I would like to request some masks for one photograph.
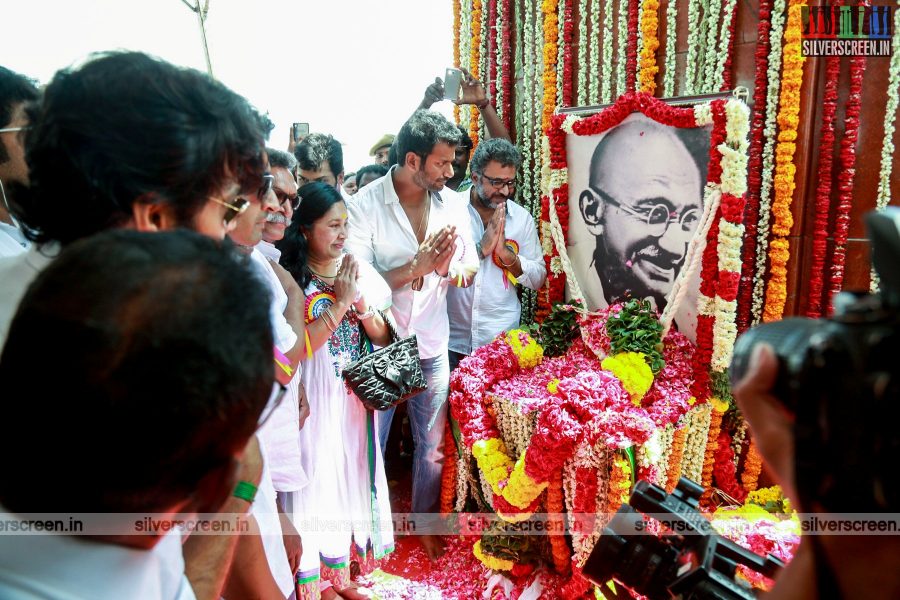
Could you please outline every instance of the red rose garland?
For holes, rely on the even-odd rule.
[[[760,0],[758,35],[755,62],[756,60],[755,88],[749,150],[747,203],[744,220],[745,228],[744,245],[742,251],[742,261],[741,284],[736,322],[739,333],[745,331],[749,326],[753,286],[754,261],[759,218],[763,136],[767,98],[767,74],[768,66],[770,18],[773,0]],[[726,81],[726,88],[730,88],[731,82],[730,64],[732,52],[730,52],[725,71]],[[730,37],[734,44],[734,34]]]
[[[737,469],[734,463],[734,451],[731,446],[731,438],[727,431],[721,431],[718,438],[718,447],[715,454],[713,473],[714,481],[715,486],[733,498],[741,502],[745,500],[747,492],[737,480]]]
[[[503,3],[503,13],[507,21],[501,24],[503,31],[501,50],[501,64],[500,68],[501,76],[501,83],[503,95],[503,121],[508,130],[512,130],[512,92],[511,75],[513,68],[511,62],[512,58],[511,43],[513,33],[511,5],[511,0],[497,0]]]
[[[733,76],[731,67],[735,49],[735,22],[737,18],[737,9],[731,11],[731,17],[729,20],[729,44],[727,56],[725,61],[722,75],[723,79],[723,83],[721,91],[730,91],[732,87]],[[762,0],[760,3],[760,19],[762,19]],[[727,5],[727,0],[723,0],[723,5]],[[723,13],[726,10],[723,6]],[[759,38],[757,43],[759,44]]]
[[[853,186],[855,171],[856,148],[859,132],[859,121],[861,102],[862,81],[866,65],[866,57],[852,57],[850,68],[850,90],[845,111],[846,116],[844,134],[841,140],[841,168],[838,178],[839,197],[834,228],[834,248],[830,272],[829,299],[834,297],[842,288],[846,255],[846,249],[852,204]],[[831,313],[830,300],[826,308],[829,314]]]
[[[822,315],[822,307],[824,280],[827,253],[829,216],[831,203],[834,143],[835,139],[834,124],[837,104],[841,57],[828,57],[827,61],[823,104],[822,123],[819,147],[815,216],[813,232],[812,259],[806,316],[816,319]]]

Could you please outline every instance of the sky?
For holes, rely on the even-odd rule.
[[[450,0],[210,0],[206,28],[214,77],[244,96],[277,124],[268,144],[285,150],[292,122],[309,122],[311,132],[331,133],[344,144],[345,169],[349,172],[372,162],[367,151],[384,133],[395,133],[420,102],[426,87],[452,63],[452,6]],[[4,30],[0,38],[0,64],[47,84],[57,69],[82,62],[91,52],[118,49],[140,50],[183,66],[206,70],[197,16],[180,0],[0,0]],[[452,104],[444,101],[432,107],[452,119]]]

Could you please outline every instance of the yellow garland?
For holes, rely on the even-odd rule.
[[[519,508],[526,508],[547,487],[548,481],[538,482],[532,479],[525,471],[525,453],[514,463],[508,455],[505,443],[498,438],[491,438],[487,440],[480,440],[473,445],[472,452],[480,469],[495,495],[501,496],[509,503]]]
[[[612,462],[610,473],[606,512],[609,513],[615,513],[622,504],[628,501],[631,488],[632,478],[631,476],[632,472],[630,464],[627,458],[617,452]]]
[[[705,488],[704,497],[709,498],[712,493],[712,481],[715,458],[715,453],[718,448],[718,439],[724,414],[728,408],[727,402],[714,397],[709,400],[712,407],[711,419],[707,437],[707,441],[701,480],[701,485]]]
[[[454,68],[460,66],[460,48],[459,44],[460,38],[461,12],[460,2],[464,0],[453,0],[453,37],[454,35],[453,50],[454,54],[453,61]],[[454,118],[457,125],[460,121],[460,106],[454,104]]]
[[[656,52],[659,46],[658,33],[658,18],[659,4],[658,0],[643,0],[642,17],[641,25],[643,40],[640,59],[640,91],[651,94],[655,94],[656,84],[655,79],[659,69],[656,60]]]
[[[639,407],[641,400],[653,384],[653,374],[643,353],[631,352],[623,352],[606,358],[601,363],[602,368],[613,373],[620,381],[631,397],[632,403]]]
[[[793,225],[791,206],[795,185],[796,167],[793,162],[796,144],[805,56],[801,53],[802,9],[807,0],[790,0],[787,25],[784,38],[782,75],[779,113],[777,119],[779,126],[778,142],[775,153],[774,198],[772,205],[773,224],[771,230],[773,237],[769,251],[770,277],[767,286],[763,320],[767,322],[778,320],[782,317],[786,300],[787,264],[790,256],[788,236]]]
[[[473,0],[472,11],[472,39],[470,63],[469,71],[474,78],[478,79],[480,74],[480,51],[482,31],[482,0]],[[470,121],[470,129],[469,134],[472,141],[472,150],[478,145],[478,136],[480,115],[476,115],[473,111]]]
[[[515,329],[508,332],[505,339],[512,349],[518,360],[520,368],[525,369],[529,369],[541,364],[543,357],[543,348],[529,335],[521,329]],[[524,345],[519,336],[522,335],[526,338]]]
[[[473,553],[484,566],[492,570],[499,571],[511,571],[514,565],[512,560],[500,558],[489,554],[484,553],[481,547],[481,539],[473,545]]]
[[[544,135],[549,135],[551,117],[555,109],[556,93],[556,66],[558,55],[558,0],[542,0],[542,12],[544,16],[544,32],[543,63],[544,67],[543,74],[543,96],[542,129]]]

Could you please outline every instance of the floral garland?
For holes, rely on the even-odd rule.
[[[642,19],[641,24],[643,44],[641,49],[640,72],[640,91],[654,95],[656,88],[655,78],[659,70],[656,60],[656,52],[659,46],[658,33],[658,19],[659,4],[658,0],[643,0]]]
[[[673,437],[665,487],[669,494],[673,491],[681,477],[682,471],[682,465],[688,430],[686,425],[675,430]]]
[[[564,531],[565,523],[562,516],[563,508],[563,473],[554,473],[547,489],[546,502],[546,508],[551,531]],[[570,566],[571,554],[564,535],[549,535],[553,565],[556,572],[560,574],[567,574]]]
[[[543,120],[540,118],[542,106],[532,101],[529,106],[533,112],[531,138],[534,142],[533,158],[535,167],[529,191],[529,200],[526,207],[536,220],[540,210],[540,200],[541,196],[540,189],[542,172],[544,168],[543,158],[544,150],[543,138],[544,134]],[[544,49],[544,21],[538,4],[535,2],[533,24],[536,56],[540,53],[539,49]],[[531,99],[544,97],[544,60],[534,60],[535,75],[533,79],[535,88]]]
[[[747,494],[737,481],[737,473],[735,460],[737,457],[730,443],[731,439],[726,431],[721,431],[719,435],[718,446],[714,458],[713,478],[715,486],[736,500],[743,502]]]
[[[741,476],[742,484],[743,489],[749,492],[754,492],[757,488],[758,482],[758,478],[762,468],[762,458],[755,443],[751,437],[749,448],[745,462],[744,469]]]
[[[501,2],[494,0],[488,0],[488,21],[485,35],[483,37],[486,46],[483,61],[485,65],[486,80],[488,88],[488,98],[496,102],[498,95],[498,74],[500,66],[498,63],[499,55],[499,48],[498,39],[501,27],[498,27],[498,12]]]
[[[456,66],[460,65],[460,41],[461,13],[460,0],[453,0],[452,4],[453,16],[453,65]],[[459,105],[454,105],[454,119],[456,123],[460,123],[460,110]]]
[[[594,545],[591,538],[596,522],[601,520],[596,516],[605,512],[606,490],[608,486],[609,454],[601,445],[593,446],[583,440],[576,449],[572,458],[566,462],[563,477],[563,485],[567,513],[568,512],[573,552],[570,559],[578,567]]]
[[[572,66],[573,62],[574,28],[573,8],[574,0],[565,0],[564,6],[563,29],[563,43],[561,47],[563,55],[561,84],[562,92],[560,106],[572,106],[572,102],[573,88],[572,83],[573,71]]]
[[[708,431],[706,447],[700,481],[702,486],[705,488],[704,497],[708,500],[712,493],[713,472],[716,458],[716,453],[719,447],[719,439],[723,417],[728,408],[728,403],[713,397],[710,402],[711,407],[710,418],[710,423]],[[731,464],[730,459],[727,463]]]
[[[687,56],[685,66],[684,89],[684,94],[689,95],[696,93],[696,69],[698,65],[698,56],[700,52],[699,44],[700,40],[700,14],[701,0],[688,0],[688,22],[691,26],[688,27]]]
[[[665,57],[663,83],[663,97],[668,98],[674,96],[675,92],[676,58],[677,0],[669,0],[666,11],[666,25],[665,29],[666,39]]]
[[[637,64],[639,29],[639,2],[637,0],[628,3],[628,40],[626,50],[626,57],[625,66],[626,76],[625,89],[628,91],[635,91],[636,78],[637,72]]]
[[[559,50],[557,46],[558,40],[558,0],[543,0],[542,5],[544,40],[543,51],[543,99],[541,124],[543,136],[549,132],[551,124],[550,119],[556,107],[557,85],[557,57]]]
[[[757,224],[760,217],[760,195],[763,134],[767,93],[767,58],[770,46],[769,42],[770,20],[772,0],[760,0],[757,45],[755,55],[756,73],[755,77],[752,122],[750,133],[747,200],[744,219],[745,233],[742,254],[741,285],[739,290],[738,309],[736,324],[739,332],[745,331],[749,326],[753,287],[754,254],[756,250]]]
[[[469,71],[477,80],[480,76],[481,56],[482,28],[482,0],[472,0],[471,23],[471,45]],[[472,141],[472,147],[473,151],[477,147],[479,139],[479,128],[480,114],[473,111],[470,116],[469,135]]]
[[[779,93],[781,81],[780,76],[782,53],[782,33],[785,20],[785,0],[775,0],[771,14],[770,51],[768,57],[765,128],[763,132],[764,144],[761,162],[762,162],[759,198],[759,219],[756,225],[757,232],[754,275],[752,279],[753,286],[751,312],[751,324],[757,324],[762,320],[765,296],[765,276],[767,260],[771,210],[771,192],[774,170],[774,153]]]
[[[555,106],[563,106],[563,87],[565,64],[565,54],[564,49],[566,44],[565,33],[565,14],[570,2],[566,0],[559,0],[558,5],[558,15],[556,21],[557,28],[556,35],[557,46],[555,84],[556,88],[555,93]]]
[[[619,0],[617,21],[618,27],[616,46],[616,51],[618,55],[616,63],[616,87],[618,96],[633,91],[633,89],[626,86],[627,79],[626,74],[627,67],[626,66],[627,61],[622,60],[623,55],[632,40],[629,36],[629,23],[628,19],[629,15],[630,4],[629,0]]]
[[[524,60],[523,81],[523,92],[521,100],[516,93],[518,108],[522,115],[521,129],[522,133],[522,143],[519,147],[522,153],[522,182],[521,197],[524,208],[528,209],[533,201],[532,192],[534,178],[532,164],[533,159],[536,168],[536,149],[533,144],[534,138],[530,135],[533,129],[532,120],[532,113],[535,102],[528,100],[539,97],[534,94],[534,63],[535,47],[533,21],[536,17],[533,13],[533,3],[526,3],[522,25],[523,31],[523,56]]]
[[[699,91],[702,93],[709,93],[716,90],[716,70],[718,63],[718,49],[717,40],[722,7],[720,3],[723,0],[710,0],[706,6],[707,10],[704,22],[705,30],[705,54],[702,58],[704,67],[701,79],[702,83]]]
[[[856,146],[859,135],[862,83],[866,62],[866,56],[858,56],[851,59],[850,68],[850,88],[845,110],[845,125],[840,144],[841,169],[838,175],[838,198],[833,235],[834,245],[830,269],[829,298],[836,296],[842,290],[846,257],[846,251],[853,200],[853,183],[855,174]],[[830,301],[827,306],[830,314]]]
[[[471,65],[472,38],[472,20],[473,0],[460,0],[461,6],[460,37],[460,61],[459,65],[465,66],[467,62]],[[470,130],[473,112],[471,105],[462,105],[460,108],[460,124]]]
[[[606,105],[612,101],[612,86],[613,82],[612,73],[613,39],[614,34],[613,27],[613,0],[604,0],[603,14],[602,55],[602,60],[601,71],[602,75],[601,88],[601,102]]]
[[[732,46],[734,39],[734,29],[736,0],[725,0],[725,4],[722,27],[720,31],[719,50],[716,62],[716,72],[712,90],[725,91],[730,88],[731,76]]]
[[[590,0],[589,10],[590,14],[590,31],[588,41],[588,46],[589,63],[592,67],[589,74],[587,104],[598,104],[600,97],[600,78],[605,77],[606,73],[598,73],[597,68],[600,64],[600,41],[598,35],[598,31],[600,27],[600,4],[601,0]]]
[[[827,58],[826,65],[825,87],[822,105],[822,120],[819,147],[814,225],[813,229],[812,258],[806,315],[811,318],[819,318],[822,313],[822,298],[828,239],[828,228],[831,203],[833,160],[835,136],[834,129],[834,121],[837,108],[838,86],[841,58],[836,56]]]
[[[890,61],[887,88],[887,99],[884,122],[884,140],[881,153],[878,190],[876,203],[877,209],[882,210],[890,200],[890,177],[893,165],[892,157],[895,150],[893,140],[895,128],[895,122],[900,94],[900,51],[896,50],[892,53]],[[892,44],[893,49],[900,48],[900,7],[894,9],[894,22]]]
[[[444,442],[444,455],[445,459],[443,465],[441,479],[440,512],[442,515],[446,515],[453,511],[456,499],[457,483],[458,478],[457,469],[458,469],[456,444],[453,437],[449,421],[445,427]]]
[[[772,227],[772,236],[769,253],[770,274],[767,286],[763,320],[768,322],[778,320],[782,317],[787,297],[787,263],[790,257],[788,237],[793,224],[791,205],[795,184],[796,167],[793,162],[796,145],[800,96],[805,58],[801,51],[801,10],[807,0],[789,0],[789,8],[783,55],[782,87],[778,121],[780,128],[776,150],[775,193],[772,209],[775,221]]]
[[[587,53],[588,47],[588,22],[590,18],[587,0],[579,0],[579,24],[578,47],[578,79],[577,102],[579,106],[585,106],[588,102],[588,89],[587,85],[588,69]]]
[[[704,403],[687,414],[690,418],[687,425],[688,429],[681,467],[683,476],[694,481],[701,481],[705,464],[706,450],[712,415],[712,406],[708,403]]]

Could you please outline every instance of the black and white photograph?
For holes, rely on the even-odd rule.
[[[628,298],[648,299],[660,313],[665,309],[675,280],[683,269],[689,242],[698,230],[703,210],[703,192],[706,181],[711,128],[676,128],[661,124],[640,113],[634,113],[603,134],[590,136],[568,135],[566,140],[569,178],[569,230],[567,251],[589,309],[596,310]],[[699,269],[687,283],[688,292],[678,307],[675,318],[678,329],[694,338],[700,278]]]

